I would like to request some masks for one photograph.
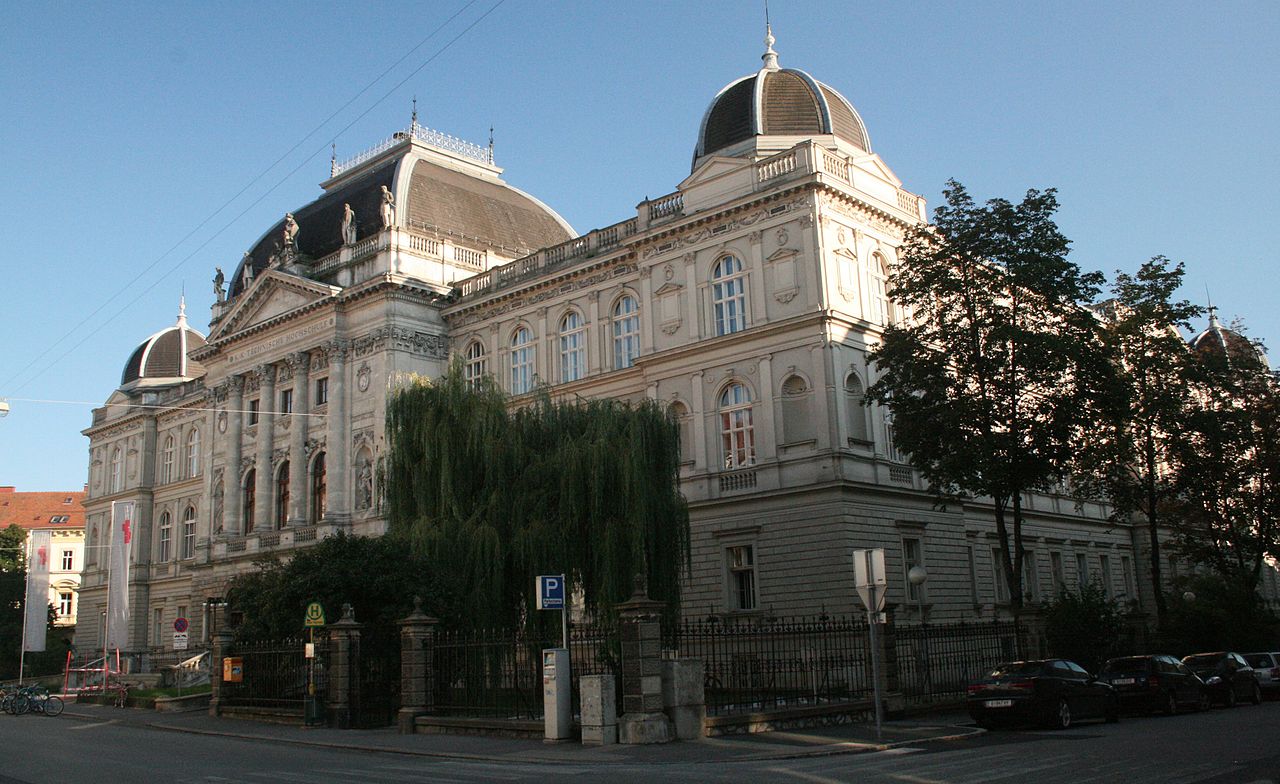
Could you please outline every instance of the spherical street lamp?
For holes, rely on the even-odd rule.
[[[923,594],[924,593],[922,587],[928,578],[928,574],[925,568],[920,565],[915,565],[910,568],[907,575],[909,583],[916,588],[916,594],[921,621],[924,622]]]
[[[1185,602],[1189,603],[1194,602],[1196,598],[1196,594],[1192,591],[1188,590],[1183,593],[1182,597]]]

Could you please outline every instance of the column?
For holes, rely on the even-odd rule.
[[[825,341],[811,348],[811,363],[813,384],[811,415],[813,419],[813,432],[817,442],[814,447],[819,450],[832,448],[839,446],[830,432],[829,423],[832,410],[829,404],[831,393],[830,377],[826,351]]]
[[[706,425],[704,410],[705,393],[704,388],[704,371],[697,371],[691,375],[690,405],[691,409],[690,414],[693,430],[693,450],[694,468],[706,469],[709,464],[707,459]]]
[[[329,636],[330,664],[328,675],[328,693],[326,699],[328,723],[331,728],[348,729],[352,727],[352,715],[353,693],[360,685],[352,679],[352,673],[358,671],[359,643],[362,625],[355,620],[351,604],[343,604],[341,620],[328,626]]]
[[[702,324],[698,317],[699,300],[704,294],[704,282],[697,277],[696,270],[696,257],[692,252],[684,255],[685,267],[686,295],[686,303],[688,327],[688,342],[695,342],[700,339],[702,332]]]
[[[400,621],[401,635],[401,705],[397,721],[400,734],[414,734],[415,717],[432,712],[434,705],[434,636],[438,620],[425,614],[421,609],[421,597],[415,597],[413,610],[410,615]]]
[[[227,379],[228,389],[228,398],[226,414],[228,423],[226,433],[227,440],[226,461],[223,473],[223,534],[228,535],[237,535],[243,533],[243,525],[241,505],[241,470],[244,411],[244,377],[233,376]]]
[[[234,636],[231,630],[224,628],[215,631],[213,635],[210,668],[211,696],[208,711],[211,716],[220,716],[223,699],[223,685],[222,681],[223,665],[223,658],[231,653],[231,646]]]
[[[771,355],[766,355],[759,360],[759,383],[758,394],[760,398],[759,419],[755,424],[755,440],[758,459],[757,463],[775,460],[776,456],[777,432],[776,428],[774,384],[771,369]]]
[[[349,423],[349,383],[346,361],[350,343],[345,340],[333,340],[324,345],[330,362],[329,383],[329,395],[326,446],[327,497],[325,518],[331,522],[342,523],[349,521],[351,512],[349,491],[351,471],[348,454],[350,434]]]
[[[602,369],[613,369],[611,322],[608,317],[601,321],[600,310],[600,292],[593,291],[588,294],[587,323],[585,327],[587,332],[585,343],[587,350],[587,375],[598,375]],[[589,338],[593,334],[597,337],[594,341]]]
[[[752,257],[748,270],[748,295],[749,326],[755,326],[766,323],[768,318],[762,235],[761,231],[754,231],[749,236]]]
[[[641,356],[647,356],[653,353],[654,339],[654,331],[657,327],[659,315],[656,302],[653,296],[652,267],[642,267],[640,271],[640,278],[639,305],[641,322],[640,339],[641,343],[640,350]],[[612,333],[610,328],[609,335],[611,344]]]
[[[622,695],[624,712],[619,721],[619,742],[625,744],[647,744],[668,742],[674,738],[668,717],[663,713],[661,642],[659,615],[662,603],[649,599],[643,577],[637,574],[635,591],[629,600],[618,605],[622,652]]]
[[[309,398],[310,380],[308,373],[310,360],[308,352],[299,352],[286,357],[286,371],[293,379],[293,415],[289,424],[290,496],[290,507],[288,511],[288,525],[306,525],[308,477],[309,473],[305,451],[306,437],[311,423]]]
[[[274,445],[274,417],[269,413],[275,410],[274,400],[276,372],[274,365],[264,364],[257,369],[260,382],[259,405],[259,418],[256,443],[257,449],[256,466],[255,530],[260,532],[274,529],[276,525],[274,517],[274,483],[272,457]]]
[[[546,384],[554,383],[557,360],[555,356],[558,352],[558,335],[548,330],[547,307],[538,308],[536,317],[535,336],[535,363],[534,367],[539,383]]]

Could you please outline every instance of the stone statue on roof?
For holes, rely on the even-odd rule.
[[[247,288],[252,281],[254,276],[253,261],[248,250],[243,255],[242,263],[243,271],[243,287]]]
[[[383,228],[389,228],[393,226],[395,222],[395,200],[394,196],[385,185],[381,186],[381,202],[380,211]]]
[[[296,239],[299,231],[299,228],[292,213],[286,213],[284,220],[283,230],[284,248],[294,251],[297,251],[297,243]]]
[[[225,281],[225,277],[223,272],[220,267],[215,267],[215,274],[213,281],[216,299],[217,303],[222,303],[225,299],[225,293],[223,288]]]
[[[342,241],[344,245],[353,245],[357,240],[357,231],[354,212],[348,203],[344,203],[344,214],[342,224]]]

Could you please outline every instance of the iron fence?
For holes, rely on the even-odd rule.
[[[447,715],[512,719],[535,719],[543,716],[541,680],[541,653],[542,649],[562,647],[561,634],[499,629],[437,630],[433,645],[433,664],[428,673],[436,710]],[[613,674],[618,685],[620,643],[616,629],[600,624],[571,624],[569,628],[570,665],[573,676],[573,701],[575,716],[579,708],[579,679],[587,675]]]
[[[227,655],[241,659],[241,681],[222,681],[222,698],[226,705],[288,710],[302,713],[310,676],[315,679],[316,694],[324,694],[326,684],[327,640],[317,639],[315,649],[314,672],[310,674],[305,653],[305,640],[301,638],[286,638],[281,640],[237,643]]]
[[[1035,653],[1028,650],[1024,632],[1014,621],[994,621],[979,623],[934,624],[893,627],[891,639],[891,665],[896,672],[898,687],[908,702],[919,704],[964,698],[969,681],[979,676],[982,671],[1004,661],[1025,658]]]
[[[352,640],[348,661],[352,724],[358,728],[370,728],[393,724],[400,705],[400,639],[395,630],[374,631],[371,626],[357,639]]]
[[[819,617],[790,619],[683,620],[663,631],[672,656],[703,659],[705,667],[705,696],[708,715],[723,715],[770,709],[847,702],[868,698],[872,692],[870,644],[868,628],[864,619]]]

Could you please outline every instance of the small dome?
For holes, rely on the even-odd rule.
[[[1257,345],[1236,331],[1222,326],[1216,315],[1216,307],[1209,307],[1209,327],[1190,341],[1190,348],[1203,363],[1219,366],[1269,367],[1265,356]]]
[[[773,37],[769,34],[766,38],[767,50],[763,57],[764,67],[756,73],[745,76],[729,84],[718,93],[704,114],[694,155],[695,167],[699,159],[726,149],[755,136],[769,135],[794,136],[833,135],[866,152],[872,151],[863,121],[849,102],[833,88],[819,82],[804,71],[778,68],[777,53],[772,50]]]
[[[206,337],[188,326],[185,315],[185,303],[182,303],[177,324],[153,335],[136,348],[128,360],[122,375],[121,386],[135,385],[158,386],[191,380],[205,374],[203,366],[187,357],[191,350],[205,345]]]

